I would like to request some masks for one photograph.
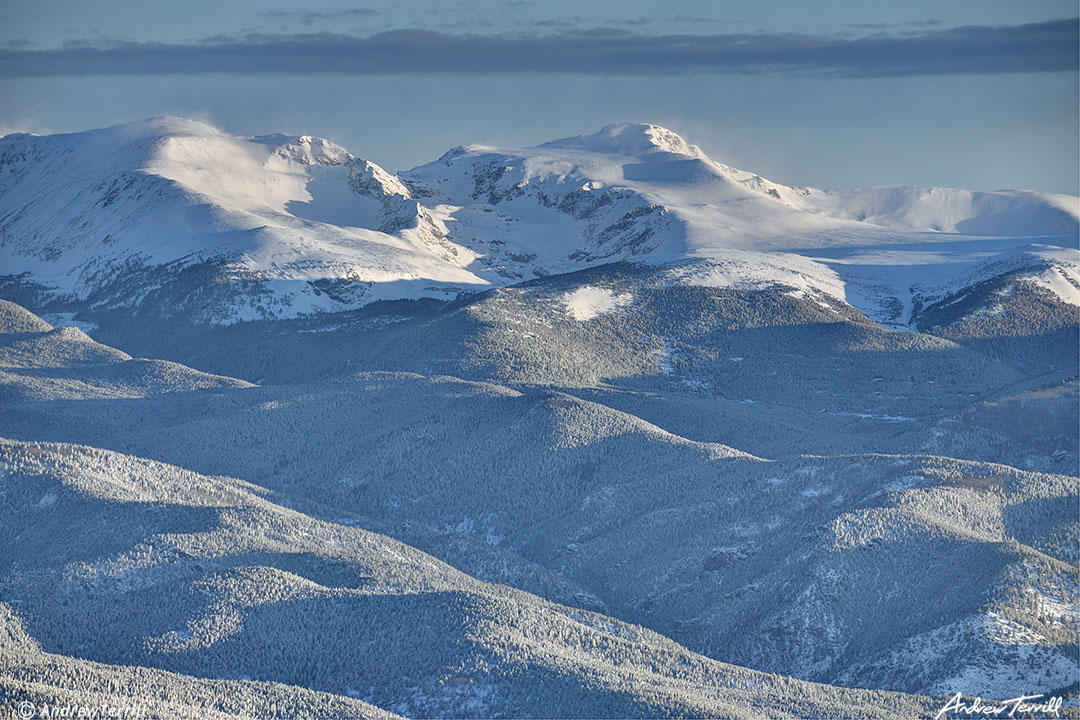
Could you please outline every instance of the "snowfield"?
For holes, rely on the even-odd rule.
[[[569,293],[564,297],[564,301],[570,314],[577,320],[582,321],[591,319],[599,315],[609,313],[632,302],[632,296],[628,294],[617,294],[613,291],[601,288],[586,286]]]

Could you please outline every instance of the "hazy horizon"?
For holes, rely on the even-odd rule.
[[[333,2],[301,11],[282,3],[197,4],[186,12],[158,6],[136,13],[128,2],[90,10],[57,3],[7,3],[0,43],[0,132],[71,132],[163,115],[197,118],[240,136],[280,132],[323,136],[395,172],[434,160],[452,146],[471,143],[527,146],[625,121],[651,122],[673,129],[720,161],[786,184],[834,188],[910,185],[1080,193],[1077,46],[1075,7],[1065,3],[953,3],[944,7],[922,2],[887,8],[835,1],[808,9],[784,2],[767,12],[748,3],[680,3],[660,11],[646,3],[596,3],[583,10],[565,3],[484,2],[442,7],[374,2],[362,6]]]

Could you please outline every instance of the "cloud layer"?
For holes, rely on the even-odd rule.
[[[981,74],[1078,70],[1080,19],[1073,19],[1000,27],[972,26],[895,34],[879,33],[856,38],[784,33],[685,35],[650,35],[608,28],[566,31],[536,35],[466,35],[415,29],[400,29],[365,37],[328,33],[220,37],[184,44],[148,42],[140,43],[70,44],[58,49],[38,50],[11,48],[0,50],[0,76],[76,76],[102,74],[303,73],[382,74],[409,73],[528,73],[673,74],[688,72],[718,72],[739,73],[776,71],[853,76],[886,76],[973,73]]]

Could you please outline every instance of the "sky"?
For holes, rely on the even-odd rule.
[[[0,132],[71,132],[161,115],[194,117],[241,136],[280,132],[324,136],[393,171],[432,161],[453,146],[472,143],[520,146],[591,132],[615,121],[651,122],[672,128],[717,160],[786,184],[834,188],[898,185],[930,185],[984,189],[1017,188],[1080,194],[1080,29],[1076,2],[971,0],[889,3],[862,0],[680,1],[577,2],[525,0],[319,2],[162,0],[0,0]]]

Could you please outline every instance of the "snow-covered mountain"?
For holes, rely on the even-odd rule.
[[[671,131],[652,125],[618,123],[592,135],[561,140],[525,150],[472,146],[453,150],[438,161],[403,174],[418,195],[449,221],[450,239],[477,251],[481,263],[515,279],[565,272],[589,265],[626,259],[677,264],[693,261],[694,268],[673,273],[679,281],[717,286],[762,287],[781,285],[800,291],[811,289],[849,303],[886,327],[915,326],[915,300],[948,295],[963,286],[972,267],[1000,255],[1030,255],[1033,276],[1053,269],[1065,283],[1045,283],[1069,302],[1080,303],[1080,255],[1076,251],[1080,198],[1019,191],[984,193],[936,188],[873,189],[837,192],[783,186],[714,161]]]
[[[90,132],[46,137],[7,136],[1,140],[3,274],[22,274],[56,294],[121,306],[139,306],[147,293],[179,279],[185,269],[207,264],[218,272],[195,283],[215,282],[233,286],[214,304],[199,309],[211,319],[225,321],[270,315],[294,315],[361,304],[383,296],[443,295],[487,284],[464,268],[472,258],[466,250],[449,245],[425,211],[393,176],[326,140],[301,136],[232,137],[199,122],[163,118]]]
[[[874,189],[837,192],[788,187],[718,163],[668,129],[646,124],[612,124],[595,134],[559,140],[528,149],[460,146],[431,163],[396,176],[326,140],[304,136],[233,137],[194,120],[161,118],[88,132],[40,137],[21,134],[0,137],[0,277],[60,307],[183,309],[186,315],[217,322],[347,309],[388,298],[447,297],[622,260],[679,266],[672,281],[743,287],[783,286],[827,294],[894,328],[915,325],[917,308],[958,291],[977,266],[1020,255],[1043,285],[1071,303],[1080,295],[1076,243],[1080,198],[1023,191],[975,192],[937,188]]]
[[[167,118],[72,135],[0,137],[0,702],[113,701],[119,692],[160,715],[315,717],[925,717],[951,697],[1077,696],[1080,503],[1080,267],[1078,198],[1040,193],[901,188],[835,192],[783,186],[716,162],[675,134],[653,125],[625,124],[527,149],[466,146],[397,176],[325,140],[304,136],[233,137],[198,122]]]

